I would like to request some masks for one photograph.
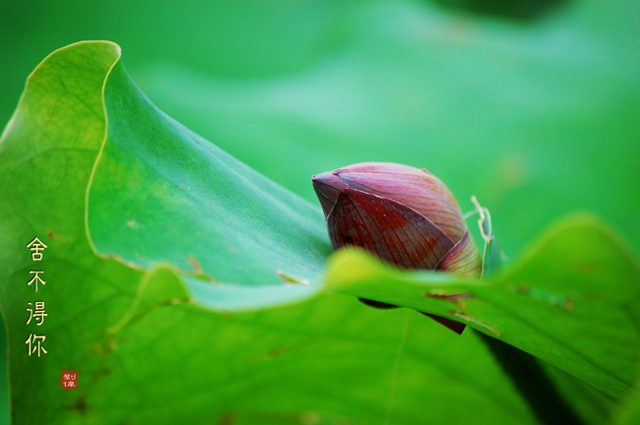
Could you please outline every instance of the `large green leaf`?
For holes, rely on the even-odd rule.
[[[464,320],[479,330],[502,339],[549,362],[547,372],[587,423],[602,423],[610,414],[611,398],[623,395],[633,380],[619,371],[638,358],[638,310],[629,303],[638,293],[638,268],[619,243],[592,220],[580,219],[561,226],[515,266],[482,282],[459,282],[438,274],[397,272],[355,252],[340,253],[332,261],[323,287],[320,273],[329,252],[320,211],[260,176],[157,110],[133,84],[119,61],[119,47],[107,42],[85,42],[55,52],[36,69],[0,143],[0,256],[0,301],[8,329],[12,409],[14,423],[172,423],[178,420],[244,423],[498,423],[536,423],[535,416],[477,335],[469,331],[460,338],[409,309],[379,311],[360,304],[353,295],[364,296]],[[48,283],[36,293],[26,283],[34,266],[26,244],[37,235],[49,246],[38,266]],[[25,325],[27,301],[45,301],[48,315],[41,328]],[[457,304],[422,295],[431,290],[471,292],[477,297],[461,299],[462,317]],[[43,357],[28,356],[24,340],[32,332],[47,335]],[[78,391],[60,389],[61,370],[79,370]]]
[[[101,358],[94,353],[101,348],[105,325],[115,322],[126,313],[142,273],[114,261],[104,261],[97,258],[88,244],[83,217],[87,182],[104,137],[105,118],[102,99],[104,77],[119,56],[119,49],[110,43],[84,43],[81,47],[54,53],[42,63],[30,78],[17,111],[5,130],[0,143],[0,161],[1,197],[0,301],[8,332],[8,351],[13,423],[27,423],[64,421],[61,412],[84,408],[78,393],[61,390],[61,370],[94,371],[85,375],[88,382],[100,378]],[[42,326],[26,325],[28,302],[44,301],[47,316]],[[29,356],[25,341],[31,333],[46,336],[44,357]],[[34,263],[26,245],[37,235],[48,247],[41,262]],[[42,270],[45,283],[37,292],[27,284],[31,276],[29,270]]]
[[[85,194],[102,142],[112,143],[105,133],[102,87],[111,68],[117,73],[119,49],[109,42],[80,43],[53,53],[32,75],[18,109],[0,142],[2,219],[0,300],[8,329],[13,423],[173,423],[177,420],[246,423],[333,423],[344,420],[355,423],[440,423],[444,420],[494,422],[497,414],[503,423],[533,423],[532,415],[480,341],[472,336],[461,339],[410,311],[403,310],[381,317],[380,313],[344,296],[317,297],[300,304],[251,312],[222,313],[205,310],[193,301],[173,267],[158,265],[144,272],[113,259],[97,257],[90,247],[85,227]],[[49,246],[37,268],[44,271],[45,285],[36,293],[26,283],[34,264],[25,245],[37,235]],[[44,301],[48,315],[40,329],[25,325],[28,301]],[[28,356],[25,340],[31,331],[45,336],[46,354]],[[78,390],[60,389],[61,370],[78,370]],[[434,401],[428,411],[421,407],[425,397]],[[115,182],[123,179],[124,170],[110,175]],[[280,284],[292,292],[301,285]],[[462,404],[466,407],[450,411],[453,404]],[[191,142],[177,135],[174,142]],[[140,181],[140,189],[153,182]],[[143,119],[139,114],[128,119]]]
[[[358,251],[342,251],[331,260],[326,280],[335,291],[426,311],[461,321],[482,332],[507,342],[552,364],[614,397],[620,397],[633,385],[640,346],[640,308],[636,302],[640,297],[640,268],[628,250],[602,223],[587,216],[576,216],[559,223],[519,260],[505,270],[482,281],[464,282],[442,274],[421,272],[404,272],[393,269]]]
[[[121,67],[115,66],[104,93],[110,118],[108,136],[91,184],[88,203],[89,227],[98,251],[119,256],[125,261],[142,266],[164,260],[184,270],[196,266],[195,272],[235,286],[229,288],[187,279],[201,304],[225,310],[283,302],[307,295],[315,288],[282,288],[282,273],[317,285],[319,270],[328,251],[323,223],[319,212],[261,177],[157,111],[132,83]],[[387,292],[392,280],[384,273],[375,278],[367,274],[358,280],[365,288],[346,291],[354,295],[441,314],[469,322],[587,382],[613,396],[619,397],[632,386],[633,378],[627,371],[635,365],[640,343],[640,317],[637,308],[629,301],[640,296],[640,271],[632,258],[603,226],[586,219],[578,218],[553,231],[515,271],[481,284],[485,290],[472,287],[450,288],[455,293],[470,292],[480,300],[450,314],[451,302],[433,311],[423,295],[426,288],[392,287],[401,299],[376,296],[378,291]],[[327,280],[343,282],[362,268],[352,260],[329,272]],[[265,282],[279,283],[278,287],[259,292],[243,290],[242,285]],[[430,289],[441,290],[437,275]]]
[[[98,252],[115,255],[139,267],[147,267],[160,261],[168,261],[187,271],[205,276],[215,282],[251,284],[282,284],[284,275],[317,284],[324,260],[331,251],[321,213],[317,208],[262,176],[161,113],[136,87],[118,62],[110,74],[105,91],[105,101],[109,116],[107,138],[92,178],[88,199],[88,227]]]

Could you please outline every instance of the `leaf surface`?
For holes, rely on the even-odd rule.
[[[347,251],[336,254],[329,264],[327,275],[328,286],[336,291],[378,301],[405,306],[460,321],[480,331],[524,350],[590,384],[613,397],[619,397],[629,390],[636,377],[628,371],[634,370],[640,348],[640,310],[635,302],[640,296],[640,269],[629,251],[605,225],[590,216],[578,215],[559,223],[544,236],[516,263],[483,281],[460,281],[446,275],[422,272],[410,272],[395,270],[358,251]]]
[[[111,127],[109,74],[118,72],[119,48],[108,42],[84,42],[56,51],[35,70],[19,106],[0,143],[2,233],[0,299],[8,329],[12,416],[13,424],[173,423],[177,420],[246,423],[335,423],[347,418],[352,423],[439,423],[450,417],[449,404],[463,400],[466,407],[454,415],[462,421],[470,415],[493,424],[497,410],[506,422],[534,423],[523,401],[511,391],[509,382],[478,340],[472,337],[463,342],[407,310],[393,312],[382,321],[378,311],[362,305],[350,296],[319,296],[297,304],[245,312],[210,311],[201,306],[219,299],[201,287],[229,289],[231,294],[247,295],[242,289],[214,284],[195,273],[176,273],[184,264],[164,264],[172,258],[148,256],[139,261],[147,270],[125,259],[126,252],[99,256],[92,250],[85,225],[87,187],[102,145],[103,155],[111,141],[104,129]],[[48,247],[37,266],[46,282],[37,293],[26,283],[34,263],[26,244],[38,235]],[[281,304],[302,285],[282,282],[277,289],[252,284],[271,282],[258,280],[245,282],[245,290],[271,294],[271,304]],[[43,301],[48,315],[41,327],[26,325],[28,301]],[[31,332],[47,336],[42,345],[48,353],[28,356],[25,339]],[[61,389],[61,371],[78,371],[78,390]],[[148,118],[175,129],[176,123],[152,108]],[[190,147],[194,136],[178,127],[174,140]],[[114,182],[126,182],[136,167],[110,174]],[[431,396],[435,404],[428,412],[420,408],[423,398]],[[259,176],[249,185],[268,184]],[[447,382],[435,389],[424,382]],[[232,302],[247,305],[222,290]],[[142,248],[146,242],[138,237],[134,243]],[[99,196],[91,192],[89,206]],[[473,367],[457,368],[468,360]],[[142,119],[141,115],[127,115],[127,119]],[[157,252],[172,252],[166,247],[159,247]],[[208,268],[206,255],[199,260]],[[93,182],[98,185],[99,175],[96,171]],[[239,167],[232,159],[228,165]]]
[[[638,268],[620,243],[592,219],[579,218],[559,226],[525,257],[510,268],[482,282],[454,281],[442,274],[398,272],[351,250],[335,254],[324,277],[323,268],[330,252],[320,211],[261,176],[160,112],[135,86],[120,63],[119,47],[109,42],[82,42],[53,53],[34,71],[18,109],[0,141],[1,234],[0,301],[8,329],[13,423],[175,423],[175,419],[229,423],[355,423],[535,423],[534,415],[474,332],[459,337],[409,309],[381,311],[360,304],[353,295],[401,305],[459,320],[546,360],[561,386],[580,390],[565,392],[588,423],[597,423],[610,415],[611,401],[627,391],[632,379],[619,371],[638,359],[638,311],[629,301],[637,298]],[[38,266],[47,282],[37,293],[26,283],[34,266],[26,244],[37,235],[49,246]],[[45,301],[48,316],[40,329],[26,324],[28,301]],[[47,353],[40,357],[27,355],[25,340],[31,331],[46,335]],[[78,389],[72,392],[60,388],[61,370],[78,370]],[[451,299],[449,293],[474,295]],[[593,346],[593,340],[610,342]]]
[[[96,249],[101,254],[112,255],[136,266],[146,268],[163,261],[173,263],[182,271],[203,277],[213,282],[238,283],[248,285],[283,284],[282,274],[317,284],[324,260],[331,251],[321,213],[307,202],[252,170],[159,111],[138,89],[118,61],[110,74],[105,90],[105,105],[109,116],[107,138],[93,174],[89,191],[87,208],[89,233]]]

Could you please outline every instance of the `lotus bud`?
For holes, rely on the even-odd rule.
[[[470,235],[457,201],[445,185],[437,178],[426,170],[398,164],[386,163],[361,163],[313,176],[313,185],[324,212],[333,249],[349,246],[357,246],[400,268],[436,270],[451,272],[463,277],[478,277],[481,270],[481,256]]]
[[[457,201],[449,190],[437,177],[425,170],[393,163],[359,163],[315,176],[311,179],[326,219],[331,244],[335,250],[348,246],[357,246],[400,268],[435,270],[454,273],[459,276],[469,278],[479,277],[482,265],[480,254],[470,235]],[[451,321],[437,317],[437,321]]]

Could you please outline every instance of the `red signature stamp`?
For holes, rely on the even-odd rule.
[[[63,370],[62,373],[61,386],[65,389],[77,389],[77,385],[78,373],[77,371],[69,371]]]

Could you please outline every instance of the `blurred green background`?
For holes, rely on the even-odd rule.
[[[51,51],[79,40],[106,39],[121,44],[124,63],[135,82],[160,109],[264,174],[316,204],[310,181],[311,175],[360,161],[398,162],[429,169],[450,187],[464,210],[471,210],[471,194],[491,210],[495,229],[508,256],[514,258],[545,226],[569,211],[590,210],[602,216],[624,235],[637,255],[640,248],[640,2],[629,0],[577,0],[549,6],[548,1],[527,3],[517,11],[509,2],[419,1],[196,1],[181,3],[170,1],[4,1],[0,5],[0,121],[4,126],[16,106],[28,75]]]
[[[144,92],[165,112],[261,172],[309,200],[316,203],[309,179],[313,174],[360,161],[394,161],[427,168],[448,184],[465,210],[471,209],[470,196],[475,194],[492,211],[495,226],[507,254],[514,257],[545,225],[568,211],[587,209],[601,214],[623,233],[638,253],[640,245],[640,173],[636,167],[640,156],[640,4],[636,1],[575,1],[541,10],[533,18],[521,19],[448,8],[430,2],[406,1],[243,1],[229,2],[25,2],[2,2],[0,48],[3,57],[0,79],[0,122],[7,123],[31,70],[56,48],[84,39],[109,39],[122,45],[125,66]],[[492,1],[487,8],[493,12],[500,4]]]

